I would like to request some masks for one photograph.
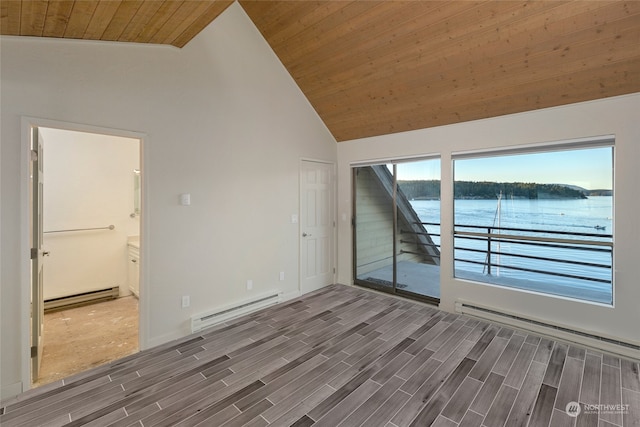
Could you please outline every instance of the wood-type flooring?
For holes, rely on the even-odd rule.
[[[0,426],[178,426],[367,426],[485,426],[489,427],[510,426],[640,426],[640,379],[638,362],[508,328],[357,288],[335,285],[241,318],[33,390],[1,403]]]

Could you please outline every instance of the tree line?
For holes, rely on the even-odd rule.
[[[584,199],[588,196],[583,191],[560,184],[546,184],[515,182],[461,181],[454,181],[454,199],[497,199],[501,193],[504,198],[534,199]],[[425,200],[440,199],[440,180],[404,180],[397,183],[408,199]]]

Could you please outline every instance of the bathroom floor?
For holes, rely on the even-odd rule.
[[[123,357],[138,351],[138,299],[132,296],[128,296],[109,301],[45,314],[44,327],[44,350],[40,375],[34,387],[41,386]]]

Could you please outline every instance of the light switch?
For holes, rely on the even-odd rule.
[[[292,214],[291,217],[291,223],[293,224],[297,224],[298,222],[298,215],[296,214]]]
[[[191,203],[190,193],[184,193],[180,195],[180,204],[183,206],[189,206]]]

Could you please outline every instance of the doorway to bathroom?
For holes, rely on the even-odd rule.
[[[139,138],[45,126],[31,126],[30,185],[30,240],[32,244],[31,323],[31,386],[37,387],[139,351],[139,270],[141,206],[140,200],[141,182],[141,142]]]

